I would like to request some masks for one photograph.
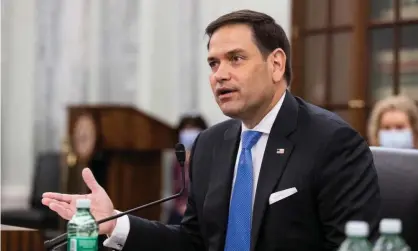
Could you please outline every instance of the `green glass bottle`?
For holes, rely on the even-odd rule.
[[[373,251],[410,251],[410,247],[409,247],[401,236],[402,228],[402,222],[398,219],[382,219],[379,227],[380,233],[380,237],[376,242],[374,246]]]
[[[98,226],[93,216],[90,211],[90,205],[91,203],[89,199],[79,199],[76,203],[77,210],[72,219],[68,222],[67,229],[68,240],[67,249],[69,251],[98,251]]]
[[[347,237],[343,243],[341,245],[338,250],[339,251],[370,251],[372,250],[372,246],[370,242],[369,242],[367,238],[369,234],[369,227],[367,223],[366,222],[358,221],[351,221],[346,224],[346,227],[345,232]]]

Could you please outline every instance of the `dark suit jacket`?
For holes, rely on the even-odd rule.
[[[372,155],[365,140],[343,120],[334,114],[305,102],[287,92],[285,99],[270,133],[263,159],[254,203],[252,233],[252,250],[263,251],[275,250],[318,251],[336,250],[345,238],[344,230],[346,222],[350,220],[364,220],[370,224],[371,236],[376,237],[380,208],[380,195],[377,176]],[[192,150],[190,170],[191,189],[189,194],[187,210],[180,226],[170,226],[130,216],[130,231],[123,250],[157,250],[190,251],[199,250],[222,251],[224,246],[234,166],[240,139],[241,122],[236,120],[228,120],[210,128],[199,135]],[[296,187],[298,192],[269,206],[269,197],[273,192]],[[284,154],[277,154],[277,148],[285,148]]]

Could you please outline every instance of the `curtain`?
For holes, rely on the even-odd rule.
[[[67,133],[66,107],[71,104],[102,103],[135,104],[136,94],[138,46],[137,39],[138,7],[139,0],[37,0],[37,35],[35,105],[36,116],[35,123],[35,153],[60,150],[61,143]]]

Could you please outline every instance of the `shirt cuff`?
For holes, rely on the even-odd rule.
[[[104,246],[117,250],[122,250],[125,243],[130,230],[130,224],[129,217],[126,215],[123,216],[118,218],[117,219],[116,225],[112,233],[103,243]],[[122,212],[115,210],[117,214]]]

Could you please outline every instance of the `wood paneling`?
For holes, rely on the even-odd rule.
[[[161,195],[160,189],[162,186],[161,179],[161,153],[158,151],[148,151],[150,152],[130,153],[115,153],[109,152],[108,175],[109,178],[106,183],[107,190],[109,195],[117,209],[121,211],[127,210],[150,202],[156,200],[160,199]],[[153,220],[158,220],[160,216],[160,206],[156,206],[141,211],[135,214],[138,216]]]
[[[44,250],[43,241],[42,237],[41,232],[34,230],[28,230],[5,226],[1,225],[1,250],[14,251],[40,251]]]

